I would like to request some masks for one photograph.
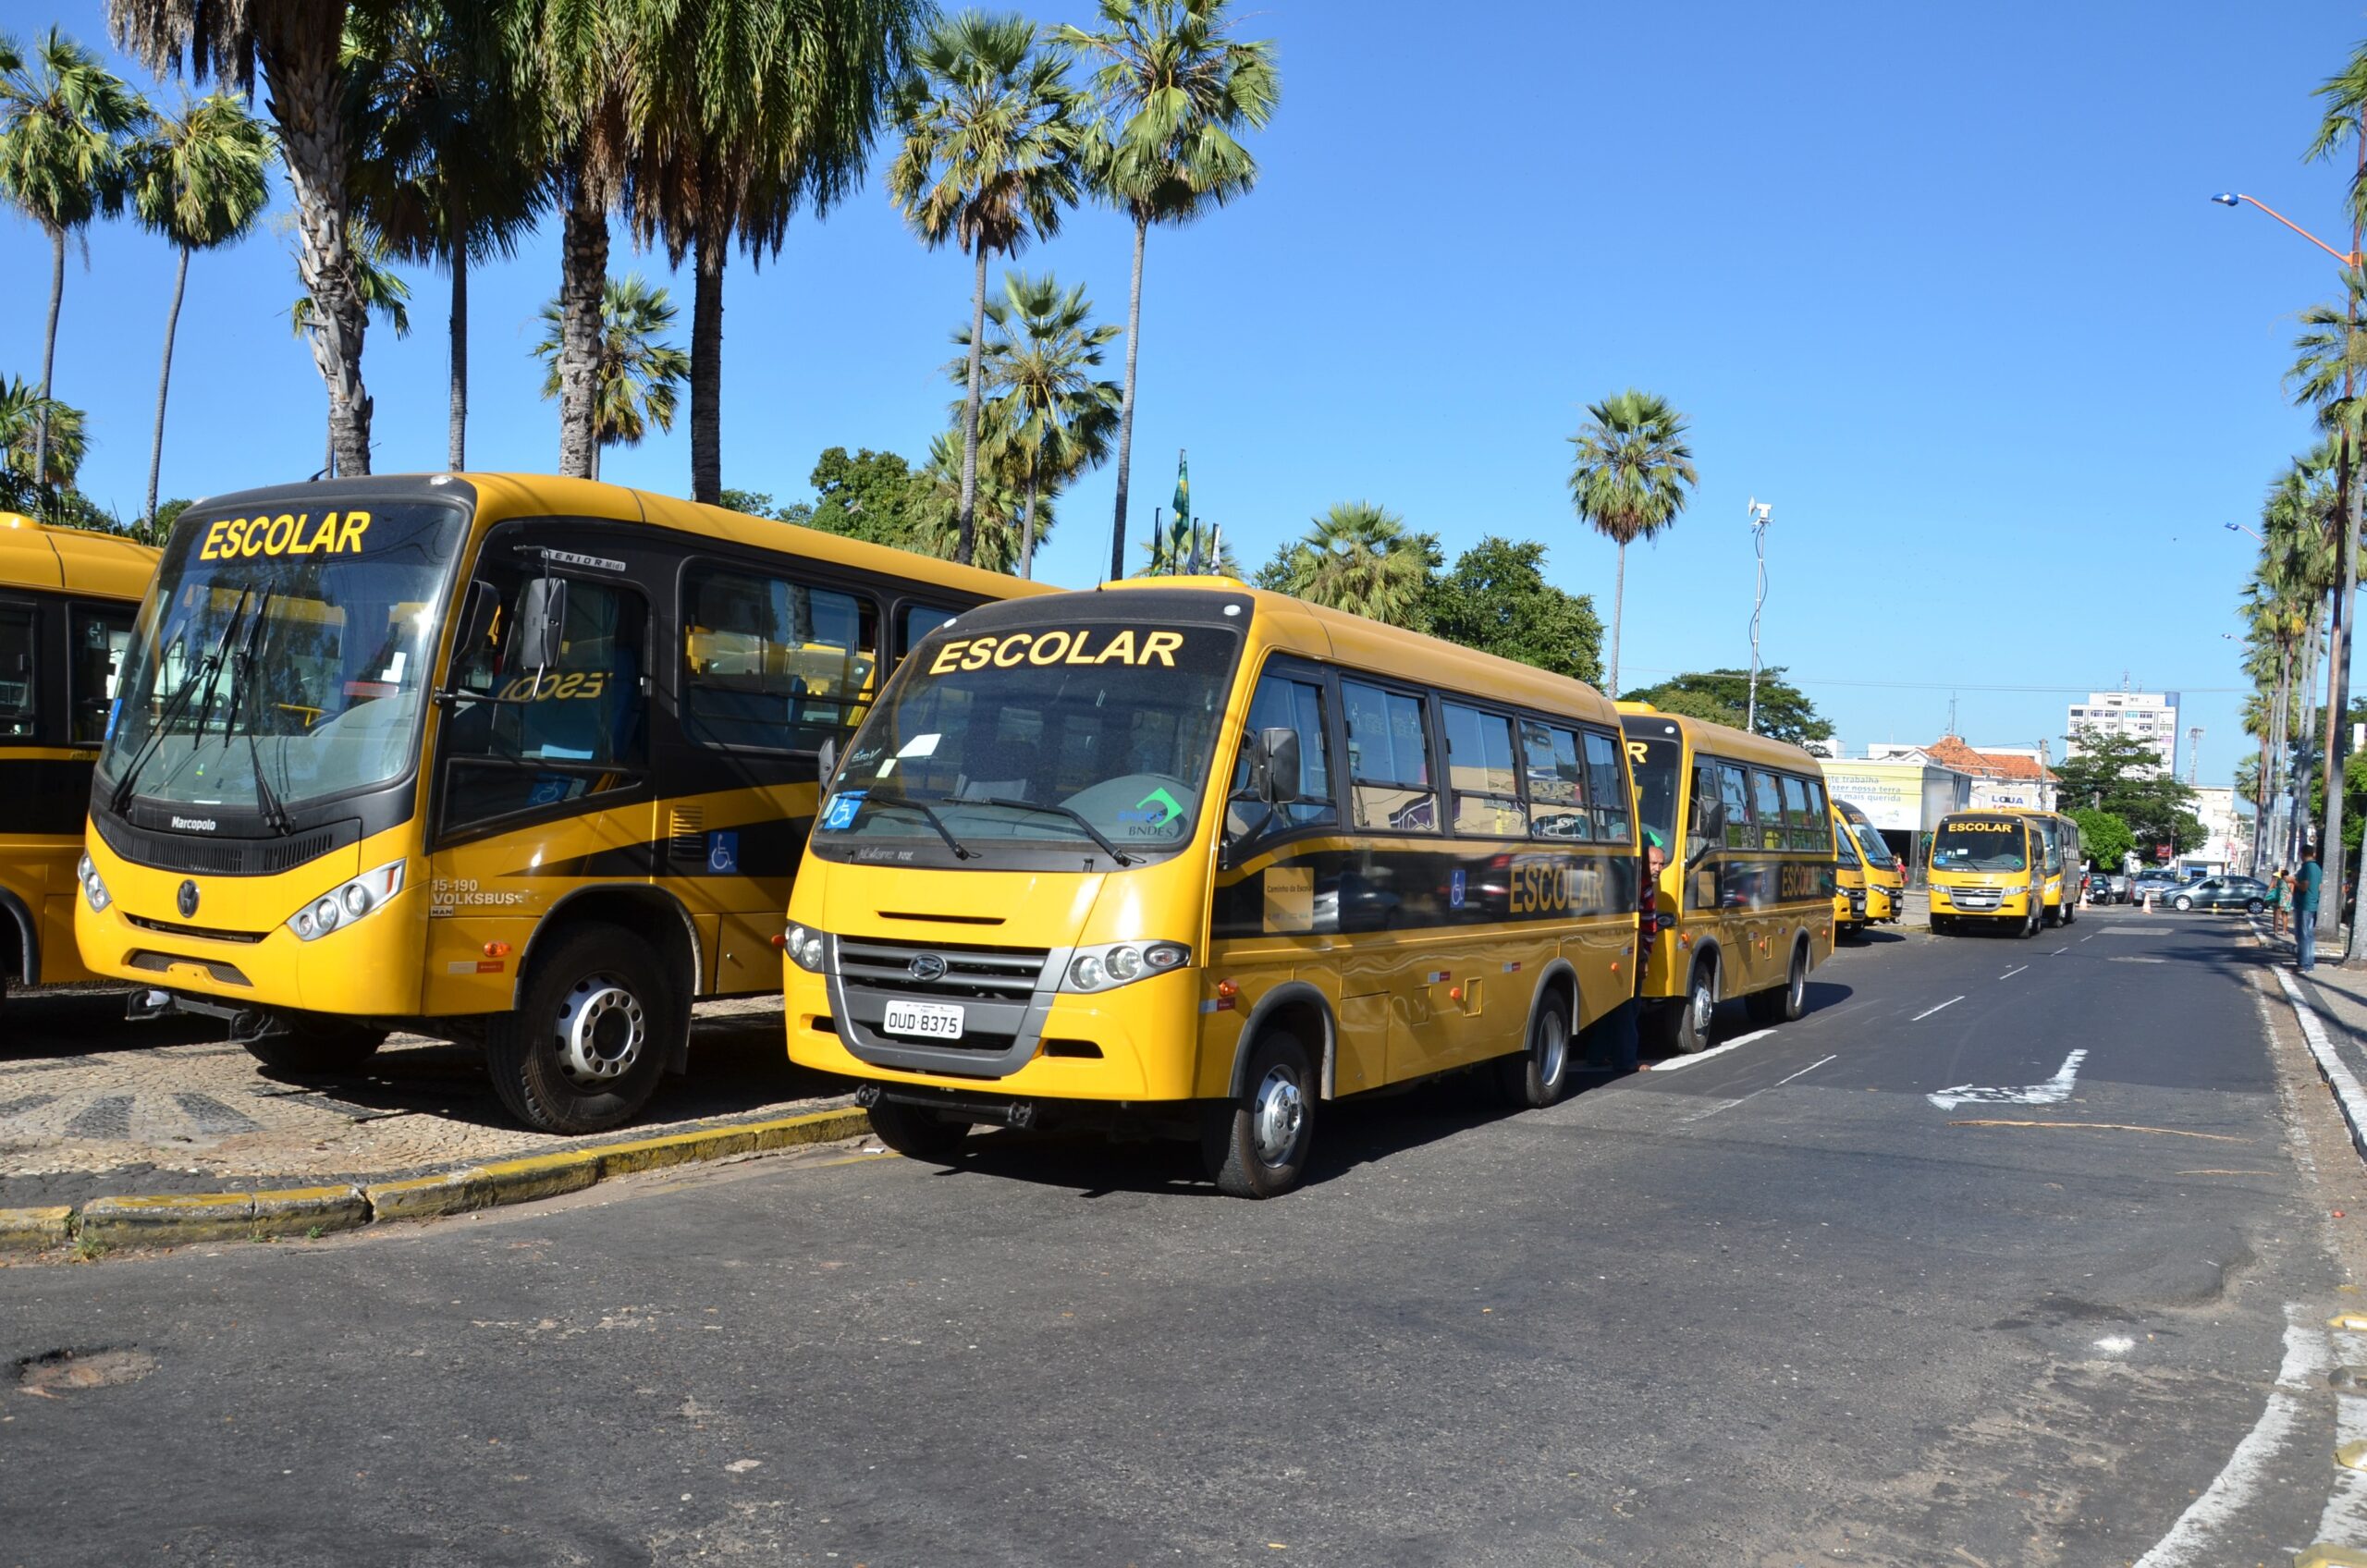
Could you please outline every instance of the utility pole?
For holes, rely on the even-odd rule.
[[[2187,731],[2189,750],[2188,785],[2190,789],[2196,786],[2199,773],[2199,747],[2205,729],[2200,726],[2192,726]]]
[[[1761,611],[1766,594],[1766,578],[1764,546],[1766,531],[1772,516],[1772,504],[1757,503],[1754,496],[1746,507],[1753,534],[1757,561],[1754,608],[1750,624],[1751,661],[1747,706],[1746,730],[1755,733],[1756,690],[1759,679]]]

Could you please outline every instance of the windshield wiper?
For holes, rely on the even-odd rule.
[[[234,723],[243,730],[250,754],[259,806],[265,821],[278,836],[287,837],[293,831],[291,822],[276,791],[267,780],[255,733],[255,720],[239,706],[242,692],[251,707],[259,684],[251,677],[262,631],[267,620],[268,606],[276,594],[267,589],[259,599],[237,659],[238,669],[225,716],[225,740]]]
[[[954,837],[933,808],[917,799],[905,795],[885,796],[873,792],[865,796],[866,803],[910,809],[922,816],[959,859],[965,860],[977,857],[975,851],[970,851]]]
[[[172,721],[188,704],[201,681],[216,672],[237,626],[236,616],[226,625],[215,647],[196,671],[176,690],[160,713],[149,737],[129,765],[109,798],[109,812],[121,815],[131,798],[138,776],[167,734]]]
[[[969,797],[958,802],[963,804],[978,804],[1061,816],[1073,824],[1122,867],[1136,864],[1137,858],[1120,850],[1083,815],[1063,805],[998,797]]]

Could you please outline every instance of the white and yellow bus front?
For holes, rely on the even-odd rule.
[[[2042,839],[2029,818],[2003,813],[1956,814],[1943,819],[1931,839],[1929,868],[1932,927],[1935,934],[1956,934],[1978,927],[2007,928],[2019,936],[2034,935],[2046,919]]]

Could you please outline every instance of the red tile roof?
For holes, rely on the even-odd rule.
[[[2055,781],[2056,776],[2035,759],[2014,754],[1987,753],[1971,748],[1957,736],[1946,735],[1924,748],[1932,758],[1945,766],[1974,776],[2010,780]]]

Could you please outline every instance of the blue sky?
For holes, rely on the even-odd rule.
[[[1273,0],[1250,25],[1278,42],[1284,90],[1255,195],[1190,228],[1153,233],[1147,265],[1132,537],[1169,498],[1177,448],[1190,448],[1195,501],[1253,565],[1336,500],[1374,499],[1458,550],[1489,532],[1548,542],[1551,577],[1610,611],[1613,553],[1570,514],[1567,440],[1587,402],[1631,384],[1663,393],[1691,417],[1701,486],[1674,532],[1628,556],[1625,678],[1748,661],[1752,574],[1746,500],[1773,503],[1764,656],[1798,675],[1847,743],[1933,738],[1956,697],[1959,730],[1980,744],[2060,739],[2070,691],[2134,681],[2189,692],[2185,722],[2204,726],[2201,780],[2225,782],[2238,753],[2233,607],[2252,544],[2221,524],[2253,520],[2263,490],[2310,433],[2280,391],[2297,311],[2335,292],[2334,263],[2257,213],[2211,206],[2211,191],[2248,190],[2339,242],[2341,170],[2300,162],[2317,116],[2311,92],[2367,33],[2367,15],[2340,5],[1493,5],[1452,11],[1407,0]],[[757,271],[735,261],[727,292],[725,484],[796,497],[823,447],[885,447],[918,459],[945,417],[947,333],[966,317],[969,272],[959,254],[924,251],[888,205],[877,162],[866,189]],[[282,224],[193,265],[179,337],[163,488],[182,496],[304,476],[321,466],[323,389],[288,328],[295,240]],[[69,264],[55,389],[92,420],[85,488],[130,515],[141,506],[171,255],[121,222],[98,227]],[[554,223],[512,262],[472,277],[472,466],[547,470],[556,463],[556,416],[527,353],[558,276]],[[366,354],[380,472],[441,466],[447,282],[419,271],[408,340],[374,329]],[[1123,322],[1130,230],[1115,214],[1086,208],[1019,263],[1086,284],[1104,318]],[[0,374],[37,374],[48,254],[37,229],[0,217]],[[1086,586],[1106,565],[1112,478],[1105,468],[1065,497],[1041,576]],[[605,461],[607,478],[678,493],[688,490],[687,423]],[[21,36],[51,22],[105,47],[99,0],[0,0],[0,27]],[[620,239],[612,266],[666,273],[663,254],[635,259]],[[1030,14],[1085,21],[1090,6],[1061,0]]]

